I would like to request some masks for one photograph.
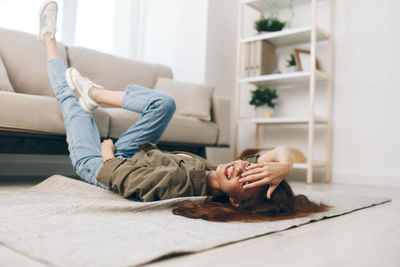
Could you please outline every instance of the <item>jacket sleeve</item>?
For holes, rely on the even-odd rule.
[[[190,196],[199,195],[200,192],[205,190],[204,182],[199,181],[199,176],[190,177],[185,171],[178,166],[145,166],[130,162],[125,159],[113,159],[106,164],[98,174],[97,180],[109,187],[113,191],[117,192],[126,198],[132,198],[139,199],[146,202],[184,196]]]

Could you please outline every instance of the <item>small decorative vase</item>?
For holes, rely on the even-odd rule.
[[[292,65],[288,67],[288,71],[291,72],[296,72],[301,71],[300,68],[294,65]]]
[[[256,117],[259,118],[271,118],[273,115],[273,111],[274,111],[271,107],[267,106],[263,106],[261,107],[257,107],[256,110]]]

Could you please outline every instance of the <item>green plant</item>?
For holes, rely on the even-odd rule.
[[[284,27],[286,23],[285,22],[281,22],[279,19],[272,17],[266,18],[265,19],[263,15],[259,20],[255,21],[254,27],[258,32],[267,31],[271,32],[278,31],[282,30]]]
[[[275,102],[278,97],[276,90],[277,89],[272,89],[268,87],[264,86],[261,86],[256,89],[257,90],[251,91],[252,95],[252,97],[249,103],[249,104],[254,106],[257,108],[266,105],[274,109],[277,104],[276,102]]]
[[[295,58],[293,54],[291,54],[289,59],[286,60],[288,64],[287,63],[287,67],[294,66],[296,66]]]

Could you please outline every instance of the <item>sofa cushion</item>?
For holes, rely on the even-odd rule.
[[[0,90],[2,91],[6,91],[13,92],[14,90],[11,84],[10,83],[6,69],[3,63],[1,55],[0,56]]]
[[[161,77],[158,79],[154,89],[161,91],[171,96],[175,99],[176,105],[176,114],[178,115],[189,116],[209,121],[211,118],[210,114],[211,112],[211,99],[215,88],[214,87],[202,84],[197,84],[182,82],[175,81],[171,79]]]
[[[38,39],[37,36],[31,34],[0,28],[0,52],[2,56],[5,67],[6,67],[9,79],[15,91],[19,93],[23,93],[35,95],[41,95],[54,96],[54,94],[50,84],[47,72],[45,51],[44,46]],[[65,48],[62,44],[58,43],[57,48],[60,57],[67,65],[67,61]]]
[[[0,91],[0,126],[3,128],[9,128],[15,131],[29,131],[41,133],[45,133],[65,135],[65,129],[58,101],[54,97],[46,96],[40,96]],[[106,138],[108,134],[109,117],[108,114],[103,111],[99,107],[93,114],[101,136]]]
[[[125,90],[126,86],[131,83],[151,88],[153,88],[158,77],[167,77],[172,78],[172,74],[171,69],[161,65],[155,64],[149,64],[126,59],[103,53],[93,50],[80,47],[68,47],[67,52],[71,67],[75,68],[82,74],[86,76],[96,83],[101,85],[110,90],[121,91]]]
[[[177,115],[174,115],[169,125],[163,135],[160,141],[165,142],[188,143],[213,145],[216,143],[218,131],[216,123],[203,121],[196,118]],[[117,138],[121,135],[131,126],[139,120],[140,114],[120,108],[104,108],[103,110],[107,112],[110,116],[110,126],[109,137],[113,138]]]

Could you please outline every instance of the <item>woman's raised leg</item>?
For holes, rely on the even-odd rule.
[[[167,126],[175,110],[175,102],[171,97],[163,93],[139,86],[129,85],[124,92],[115,92],[100,88],[92,83],[88,87],[88,80],[80,75],[75,69],[69,69],[66,78],[64,64],[58,57],[54,38],[57,12],[57,5],[55,1],[47,1],[41,12],[41,25],[39,37],[45,44],[48,61],[48,69],[50,80],[57,98],[60,102],[67,134],[67,140],[71,159],[75,170],[85,181],[102,186],[96,180],[97,173],[103,164],[100,152],[100,139],[96,124],[90,112],[98,106],[96,102],[109,104],[142,114],[140,120],[121,135],[115,145],[115,157],[130,157],[139,150],[137,145],[146,142],[157,143]],[[81,95],[80,101],[70,88],[78,88]]]
[[[71,160],[74,170],[83,180],[103,188],[108,188],[96,180],[97,174],[103,164],[102,158],[100,152],[100,137],[97,127],[91,114],[83,111],[79,104],[77,97],[67,84],[65,77],[66,68],[63,62],[58,56],[56,46],[55,33],[57,17],[57,3],[54,1],[48,1],[41,7],[40,18],[40,27],[39,38],[44,43],[46,50],[46,54],[48,61],[47,65],[50,81],[57,99],[59,101],[66,131],[67,142]]]
[[[171,119],[175,111],[176,107],[173,98],[161,92],[135,85],[128,85],[124,92],[118,92],[107,90],[100,88],[93,88],[92,95],[96,102],[115,106],[139,113],[142,115],[138,122],[131,126],[126,132],[121,135],[115,144],[115,157],[132,157],[135,153],[139,151],[138,145],[145,142],[156,143],[158,142]]]
[[[132,157],[135,153],[139,151],[138,145],[142,143],[148,142],[156,144],[159,140],[167,127],[176,109],[175,100],[170,96],[161,92],[135,85],[128,85],[126,89],[122,102],[122,108],[132,111],[137,112],[141,114],[141,118],[124,133],[120,136],[115,144],[115,155],[118,157]]]
[[[100,138],[98,129],[92,115],[82,109],[79,103],[78,98],[75,94],[69,87],[66,82],[65,75],[65,66],[62,60],[58,57],[54,57],[49,59],[47,64],[49,77],[54,91],[60,105],[66,130],[66,135],[70,156],[74,170],[82,179],[89,183],[94,184],[103,188],[107,188],[96,180],[97,174],[103,164],[102,158],[100,152]],[[47,41],[45,41],[46,47],[53,44],[46,44]]]
[[[116,107],[122,107],[122,103],[124,95],[124,91],[116,91],[108,90],[103,88],[99,88],[93,87],[92,92],[93,99],[94,99],[97,103],[110,105]]]

